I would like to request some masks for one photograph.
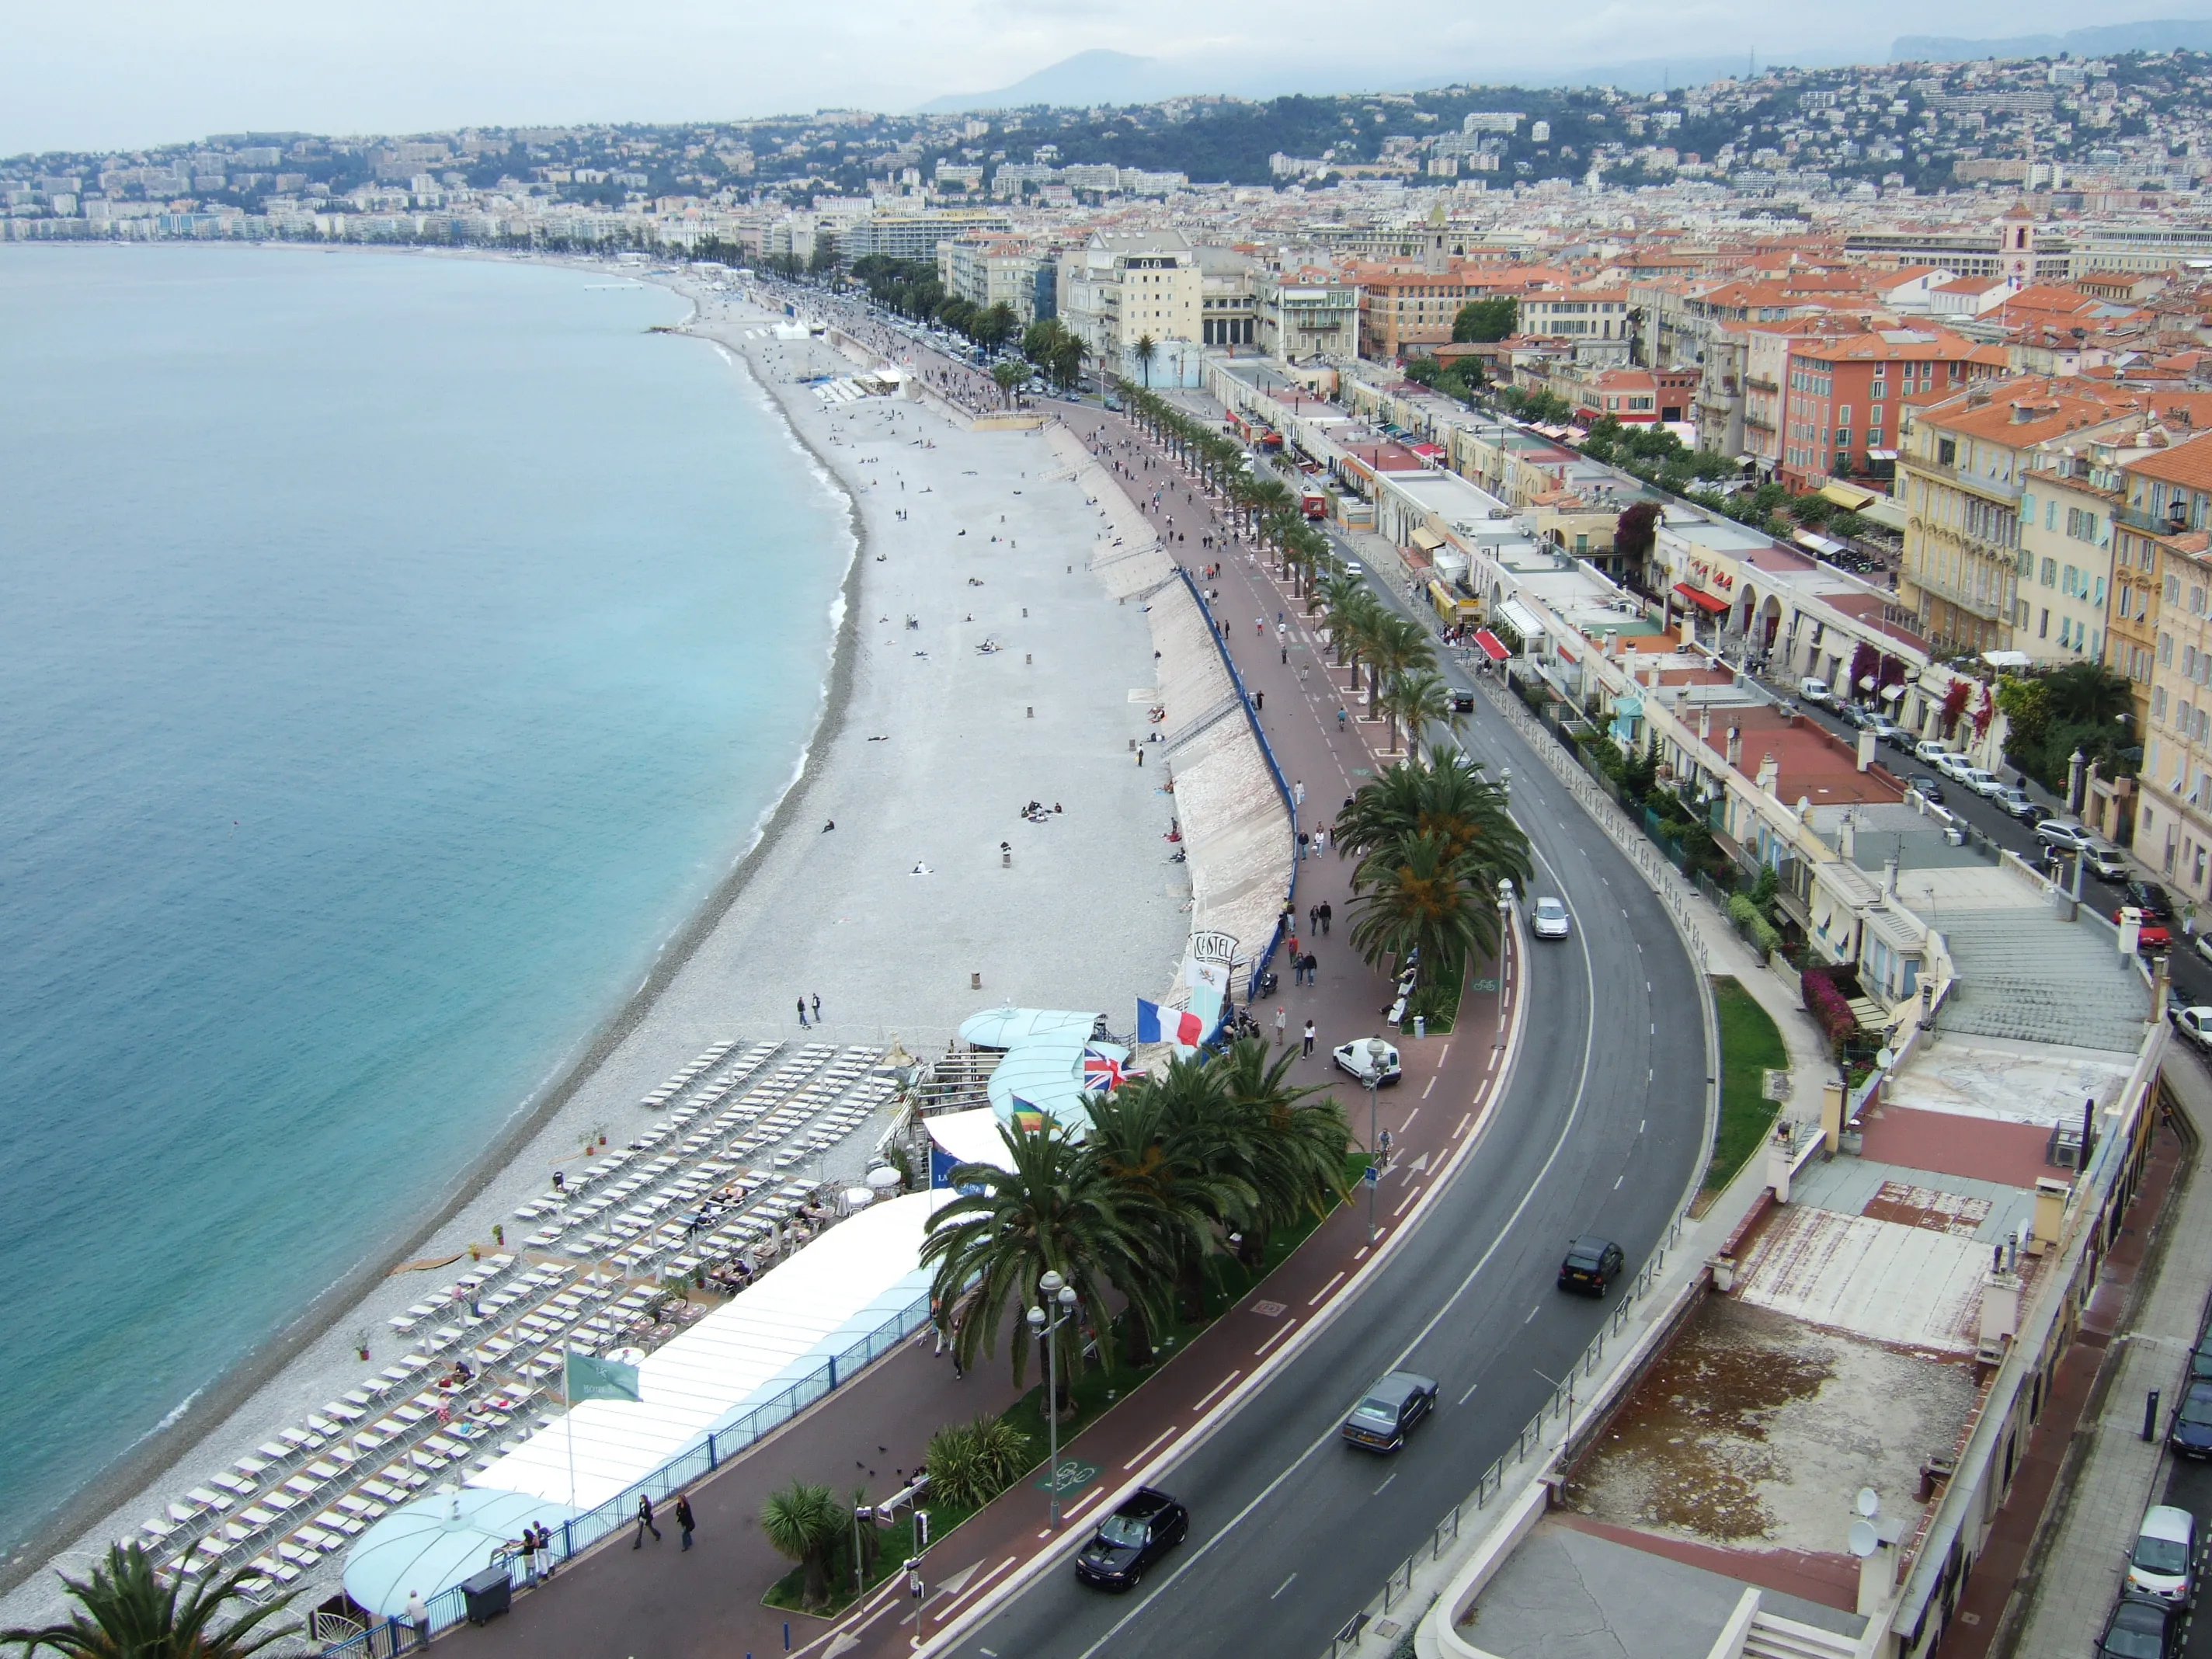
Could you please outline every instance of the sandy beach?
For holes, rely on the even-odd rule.
[[[821,1042],[905,1044],[919,1054],[941,1051],[962,1017],[997,1002],[1099,1010],[1127,1030],[1136,994],[1158,997],[1171,985],[1192,919],[1193,878],[1163,838],[1178,808],[1158,763],[1137,766],[1131,744],[1153,735],[1146,708],[1161,699],[1160,630],[1176,629],[1178,660],[1205,633],[1178,581],[1156,612],[1110,561],[1115,536],[1143,535],[1086,501],[1079,447],[1039,430],[974,430],[939,407],[904,398],[823,397],[810,381],[854,374],[862,366],[821,339],[777,340],[767,314],[687,289],[703,307],[668,350],[726,353],[735,396],[774,398],[824,480],[852,503],[852,541],[791,555],[850,562],[836,658],[824,664],[823,713],[802,771],[761,836],[629,1001],[471,1171],[425,1172],[425,1188],[452,1195],[445,1215],[410,1238],[376,1243],[376,1259],[342,1286],[301,1285],[311,1311],[169,1430],[63,1546],[11,1560],[0,1622],[42,1623],[63,1606],[48,1565],[79,1572],[113,1539],[404,1351],[386,1321],[450,1275],[385,1271],[399,1261],[441,1261],[483,1246],[532,1198],[600,1131],[617,1147],[656,1120],[640,1100],[709,1043],[796,1038],[798,999],[821,998]],[[1250,769],[1222,763],[1218,806],[1184,802],[1185,817],[1234,811]],[[858,1170],[873,1147],[880,1123],[846,1140],[823,1170],[830,1178]],[[301,1581],[307,1606],[335,1589],[342,1550]],[[1061,809],[1033,823],[1021,811],[1032,800]],[[732,542],[743,544],[742,501],[730,504]],[[1171,708],[1169,732],[1199,710]]]

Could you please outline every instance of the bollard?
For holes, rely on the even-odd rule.
[[[1034,706],[1028,706],[1027,710],[1027,718],[1034,718]]]
[[[1011,850],[1002,851],[1002,867],[1011,868]]]
[[[1033,665],[1033,653],[1025,653],[1024,659],[1025,665]]]
[[[980,972],[971,972],[971,989],[979,990],[982,989],[981,976]]]
[[[2146,1401],[2142,1436],[2143,1442],[2153,1442],[2156,1437],[2156,1423],[2160,1396],[2160,1390],[2154,1389],[2148,1391]]]

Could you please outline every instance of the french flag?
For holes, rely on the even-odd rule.
[[[1137,1001],[1137,1039],[1139,1043],[1172,1042],[1184,1047],[1196,1048],[1204,1037],[1204,1024],[1200,1016],[1193,1012],[1164,1008],[1139,998]]]

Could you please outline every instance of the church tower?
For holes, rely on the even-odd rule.
[[[2034,214],[2023,200],[2007,210],[1999,222],[1999,274],[2017,288],[2029,287],[2035,282],[2036,261]]]

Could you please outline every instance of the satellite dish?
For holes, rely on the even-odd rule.
[[[1862,1487],[1856,1495],[1854,1506],[1859,1515],[1870,1520],[1879,1513],[1879,1497],[1872,1487]]]
[[[1847,1544],[1850,1553],[1856,1557],[1864,1559],[1872,1556],[1879,1547],[1880,1541],[1875,1528],[1868,1520],[1860,1519],[1851,1522],[1847,1533]]]
[[[1877,1066],[1886,1069],[1894,1063],[1895,1056],[1892,1049],[1885,1046],[1879,1050],[1875,1057]]]

